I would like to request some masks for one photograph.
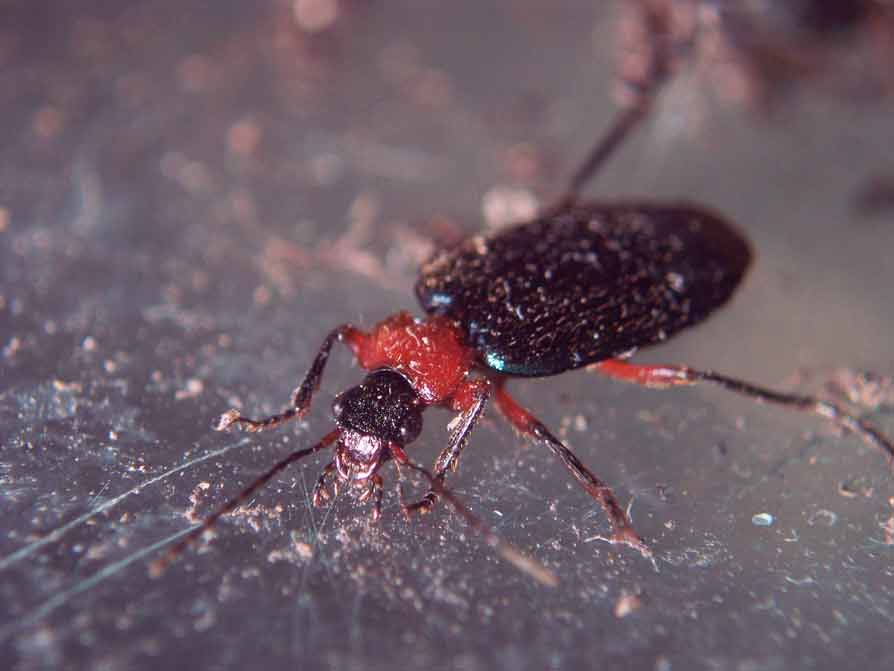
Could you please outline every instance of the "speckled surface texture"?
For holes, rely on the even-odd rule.
[[[721,218],[698,207],[662,203],[655,207],[607,203],[584,204],[564,213],[511,227],[493,236],[474,236],[460,247],[440,253],[422,267],[416,293],[426,311],[457,319],[465,334],[465,341],[481,353],[479,359],[498,371],[520,376],[550,376],[613,357],[631,355],[635,349],[663,342],[685,328],[699,323],[731,298],[752,259],[747,242]]]
[[[646,670],[891,668],[894,664],[894,547],[890,546],[893,484],[884,456],[818,422],[709,388],[652,392],[580,372],[514,384],[512,390],[630,505],[633,522],[655,551],[657,569],[633,551],[615,550],[596,538],[608,530],[602,513],[543,449],[525,448],[493,412],[475,435],[451,484],[469,506],[560,577],[557,589],[543,587],[496,558],[444,509],[407,525],[400,514],[389,466],[383,520],[376,526],[347,496],[326,510],[308,506],[324,457],[287,471],[241,511],[220,523],[215,538],[152,580],[146,566],[167,544],[275,461],[329,431],[331,397],[361,379],[344,350],[335,352],[315,405],[304,421],[267,435],[219,434],[209,430],[217,415],[236,404],[255,416],[280,410],[330,328],[346,321],[368,326],[400,308],[414,309],[415,270],[436,241],[484,230],[483,214],[550,198],[610,117],[616,7],[600,3],[343,1],[332,25],[312,35],[306,28],[328,23],[325,14],[295,19],[287,4],[221,1],[40,3],[29,0],[0,4],[0,555],[0,660],[11,669],[641,669]],[[848,101],[817,88],[780,103],[769,117],[713,102],[691,71],[667,90],[658,113],[601,175],[590,195],[698,200],[729,217],[752,241],[756,260],[733,300],[701,326],[640,357],[642,361],[690,363],[791,391],[856,394],[871,419],[894,434],[893,392],[883,376],[870,385],[849,370],[892,375],[894,213],[858,214],[853,199],[868,182],[893,171],[891,104]],[[450,414],[432,410],[411,454],[429,465],[445,442]]]

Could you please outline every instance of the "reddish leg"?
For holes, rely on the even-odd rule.
[[[332,461],[327,464],[319,477],[312,494],[312,502],[315,507],[320,507],[332,499],[333,497],[338,495],[338,484],[337,479],[333,482],[332,489],[328,486],[327,481],[336,470],[336,463]]]
[[[856,433],[867,443],[886,452],[890,457],[894,457],[894,442],[871,424],[847,412],[839,405],[812,397],[778,392],[708,370],[702,371],[683,366],[653,365],[638,365],[618,360],[607,360],[588,367],[612,378],[642,385],[647,387],[660,389],[703,382],[710,382],[733,392],[750,397],[759,402],[769,403],[820,416],[845,429]]]
[[[558,583],[558,579],[552,572],[536,560],[525,555],[511,544],[499,537],[486,523],[465,507],[458,497],[444,486],[443,479],[432,475],[429,471],[411,461],[400,446],[392,445],[390,449],[402,480],[402,475],[399,467],[405,466],[425,478],[433,491],[443,498],[468,525],[474,531],[480,535],[485,544],[495,550],[498,554],[524,572],[545,585],[555,587]],[[405,510],[409,507],[404,505]]]
[[[454,421],[455,425],[447,445],[436,459],[433,477],[442,484],[447,472],[456,470],[461,452],[467,444],[469,437],[482,415],[492,390],[492,383],[484,377],[463,382],[454,394],[451,400],[453,409],[461,413]],[[429,512],[437,499],[437,491],[433,486],[420,501],[404,507],[406,514],[416,512],[425,513]]]
[[[355,351],[368,335],[350,325],[342,325],[331,331],[324,341],[303,381],[293,393],[291,407],[279,414],[258,420],[247,418],[241,415],[238,410],[232,409],[222,415],[214,428],[219,431],[226,430],[235,423],[250,433],[273,428],[290,420],[302,417],[310,407],[313,393],[318,389],[331,349],[336,342],[345,342]]]
[[[358,502],[363,503],[367,502],[370,498],[374,499],[372,518],[375,523],[381,517],[381,507],[383,492],[383,481],[380,475],[374,473],[367,481],[367,489],[358,496]]]
[[[627,545],[639,551],[643,556],[652,558],[651,551],[633,529],[631,522],[610,488],[581,463],[579,459],[535,417],[512,398],[501,383],[495,391],[495,400],[499,409],[516,430],[524,435],[534,438],[550,449],[561,461],[578,482],[602,507],[609,519],[612,529],[612,535],[607,539],[610,543]]]

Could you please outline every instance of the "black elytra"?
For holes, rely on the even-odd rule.
[[[753,256],[745,238],[720,216],[699,206],[684,204],[600,203],[573,207],[567,211],[513,227],[489,237],[477,236],[462,242],[458,247],[440,252],[423,266],[414,291],[426,312],[451,317],[463,328],[466,339],[485,366],[511,376],[548,376],[630,353],[635,349],[664,341],[685,327],[697,324],[728,300],[744,276]]]

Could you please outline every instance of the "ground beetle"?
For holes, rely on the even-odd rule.
[[[330,331],[287,410],[262,420],[250,419],[231,409],[218,420],[218,431],[236,424],[249,431],[266,430],[306,414],[333,345],[345,343],[368,374],[360,384],[335,397],[332,410],[337,427],[315,445],[290,454],[203,522],[153,566],[156,573],[225,514],[237,508],[288,465],[332,445],[336,450],[316,484],[312,500],[319,506],[344,484],[362,501],[372,499],[374,519],[380,515],[383,482],[378,469],[389,460],[426,478],[430,489],[422,500],[402,507],[407,514],[428,511],[440,496],[500,554],[545,584],[555,583],[555,575],[499,538],[443,484],[448,471],[456,469],[461,453],[490,400],[517,431],[548,448],[607,513],[612,529],[608,541],[629,546],[652,557],[610,488],[577,459],[571,450],[507,392],[506,381],[513,377],[544,377],[583,367],[619,379],[657,389],[708,381],[755,399],[821,415],[894,456],[894,444],[873,426],[824,400],[768,390],[736,379],[683,366],[637,365],[626,361],[638,348],[660,343],[686,327],[697,324],[730,298],[751,262],[751,250],[742,235],[719,215],[693,204],[579,202],[578,192],[643,116],[646,107],[635,106],[622,111],[609,131],[596,145],[572,179],[567,193],[537,218],[490,236],[475,236],[453,248],[438,252],[422,268],[414,290],[427,315],[423,320],[400,311],[366,331],[347,324]],[[420,435],[423,410],[436,404],[456,411],[448,442],[430,472],[410,460],[404,448]]]

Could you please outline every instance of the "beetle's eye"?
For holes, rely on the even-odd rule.
[[[415,440],[421,432],[423,424],[422,414],[418,409],[414,408],[402,418],[399,430],[401,444],[405,445]]]

